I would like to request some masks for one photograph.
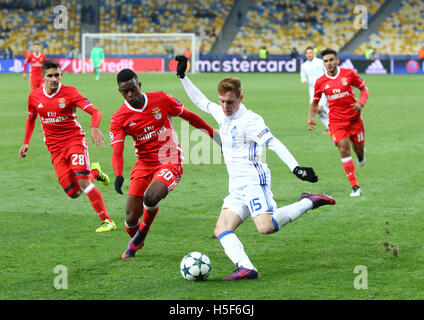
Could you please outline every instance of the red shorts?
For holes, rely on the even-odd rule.
[[[131,171],[130,182],[128,194],[131,195],[143,197],[146,189],[150,184],[153,180],[159,180],[167,186],[168,191],[172,191],[176,186],[182,177],[183,171],[182,165],[178,164],[169,164],[154,166],[147,166],[137,161],[135,167]]]
[[[31,90],[37,89],[37,88],[41,87],[44,83],[43,79],[41,74],[39,75],[31,75],[30,84]]]
[[[52,161],[58,179],[61,186],[68,195],[79,189],[78,180],[85,179],[89,179],[90,169],[90,164],[88,152],[88,148],[82,144],[76,144],[59,151],[51,153]]]
[[[341,140],[345,138],[350,138],[353,143],[357,145],[363,145],[365,142],[365,135],[363,122],[361,117],[357,117],[359,118],[349,121],[344,121],[330,122],[329,124],[330,136],[334,144],[337,144]]]

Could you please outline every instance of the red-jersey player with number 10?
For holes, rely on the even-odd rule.
[[[331,139],[338,149],[342,159],[342,165],[352,188],[350,196],[356,197],[361,195],[361,189],[358,183],[355,172],[355,166],[351,156],[351,144],[357,156],[358,164],[362,167],[365,163],[365,140],[364,125],[362,120],[361,113],[369,96],[369,93],[365,83],[353,69],[338,68],[339,60],[336,51],[329,49],[325,49],[321,54],[327,72],[316,81],[315,86],[314,98],[311,104],[308,121],[308,126],[309,130],[314,130],[316,123],[314,117],[318,109],[318,103],[323,93],[326,95],[329,105],[329,126]],[[361,92],[359,100],[355,99],[352,87],[358,88]]]
[[[123,259],[134,257],[136,251],[142,247],[151,225],[158,211],[159,202],[171,191],[175,188],[183,173],[182,163],[183,157],[183,151],[179,145],[176,133],[173,126],[171,117],[181,117],[197,128],[204,130],[210,137],[214,137],[215,131],[198,115],[186,109],[182,103],[172,96],[162,91],[143,93],[137,76],[131,69],[122,69],[117,76],[117,80],[120,92],[125,99],[124,103],[112,116],[110,127],[111,144],[113,149],[112,161],[115,175],[115,190],[122,195],[121,189],[124,179],[122,175],[123,169],[123,161],[124,140],[127,135],[132,136],[136,150],[137,160],[131,172],[126,209],[126,230],[131,238],[127,250],[122,254]],[[215,138],[219,137],[216,133]],[[142,221],[139,220],[142,215]]]
[[[78,198],[84,192],[88,197],[94,210],[102,221],[101,226],[95,232],[102,232],[115,230],[116,226],[107,213],[101,193],[92,182],[95,178],[105,185],[111,184],[109,178],[102,171],[98,162],[90,164],[85,134],[77,120],[76,108],[79,108],[92,115],[91,134],[93,143],[99,146],[103,144],[104,138],[98,128],[101,117],[100,111],[85,97],[81,95],[75,87],[67,86],[60,83],[62,76],[59,63],[54,60],[46,60],[43,65],[43,72],[44,86],[31,91],[28,100],[28,117],[26,122],[24,143],[19,151],[19,158],[26,157],[29,147],[30,140],[34,129],[37,116],[39,115],[42,127],[45,143],[50,154],[55,171],[60,184],[69,198]]]

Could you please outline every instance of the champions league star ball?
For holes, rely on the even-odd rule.
[[[188,280],[205,280],[209,275],[211,271],[211,263],[209,258],[204,254],[200,252],[191,252],[184,256],[180,264],[180,270],[183,277]]]

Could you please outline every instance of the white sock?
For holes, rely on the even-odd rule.
[[[312,208],[313,204],[310,199],[305,198],[293,204],[277,209],[273,215],[273,220],[276,231],[277,231],[286,224],[295,220],[301,216],[307,211]]]
[[[232,230],[222,232],[222,233],[217,237],[223,247],[225,252],[228,257],[233,263],[239,267],[245,268],[253,270],[257,270],[256,269],[251,262],[248,257],[244,250],[244,248],[242,244],[236,235]]]

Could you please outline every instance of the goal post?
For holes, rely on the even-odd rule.
[[[102,72],[114,72],[118,66],[122,66],[134,69],[135,72],[161,72],[174,71],[176,63],[172,58],[177,55],[183,55],[187,49],[191,49],[190,72],[195,73],[198,44],[195,33],[83,33],[81,47],[81,69],[83,73],[92,71],[90,60],[91,51],[94,46],[99,46],[103,48],[105,59],[105,66],[102,66]],[[114,67],[108,68],[108,63],[112,64],[115,63]]]

